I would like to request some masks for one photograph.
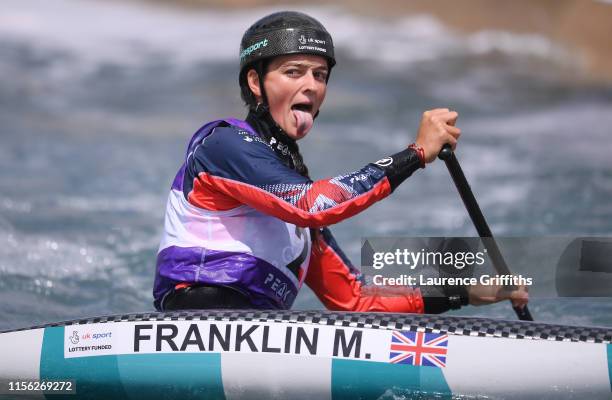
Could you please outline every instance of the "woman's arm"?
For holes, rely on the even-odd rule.
[[[365,286],[360,273],[350,262],[338,246],[329,230],[325,228],[318,232],[314,241],[308,270],[305,282],[315,293],[321,302],[330,310],[347,311],[423,313],[424,309],[423,299],[419,290],[404,286],[399,287]]]
[[[199,207],[210,210],[227,210],[245,204],[267,214],[302,227],[322,227],[337,223],[356,214],[389,195],[400,183],[422,165],[416,150],[408,149],[350,173],[314,182],[300,175],[284,163],[265,142],[256,136],[233,127],[219,127],[197,147],[188,160],[186,176],[193,178],[191,182],[185,182],[184,193],[189,202]]]
[[[491,304],[505,300],[511,300],[515,306],[524,306],[528,300],[528,294],[525,287],[509,289],[499,285],[477,285],[465,287],[426,286],[415,288],[407,286],[385,286],[365,285],[361,272],[354,267],[336,243],[328,228],[318,231],[313,245],[309,267],[305,281],[313,290],[319,299],[328,309],[343,311],[426,313],[436,314],[459,308],[468,304],[477,305]]]

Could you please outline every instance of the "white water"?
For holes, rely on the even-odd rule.
[[[277,8],[186,11],[182,9],[148,7],[143,4],[85,0],[3,0],[0,15],[0,329],[101,314],[152,310],[151,288],[167,190],[190,134],[209,118],[231,115],[243,116],[236,83],[238,45],[243,31],[254,19]],[[567,69],[580,64],[580,58],[540,36],[486,31],[462,37],[427,15],[382,20],[354,15],[335,7],[308,7],[301,9],[320,19],[334,36],[338,57],[323,110],[301,148],[314,178],[348,172],[397,151],[413,141],[421,113],[430,106],[450,106],[460,111],[459,125],[464,132],[458,156],[494,233],[501,235],[609,235],[612,231],[612,166],[609,155],[612,144],[612,90],[604,87],[582,86],[562,78]],[[341,245],[356,264],[359,260],[361,237],[379,235],[474,235],[474,231],[443,165],[437,162],[418,172],[385,201],[333,228]],[[532,310],[540,321],[611,325],[611,301],[585,299],[551,303],[533,301]],[[514,318],[506,305],[467,310],[482,315]],[[321,307],[312,294],[305,289],[296,302],[298,308]]]

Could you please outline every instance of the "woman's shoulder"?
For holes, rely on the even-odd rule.
[[[210,136],[216,135],[217,139],[229,141],[243,141],[249,143],[258,143],[263,144],[269,147],[269,144],[263,139],[253,130],[244,126],[240,125],[231,124],[224,119],[224,122],[213,129]]]
[[[194,149],[196,155],[204,153],[210,156],[232,158],[242,155],[243,156],[257,155],[262,156],[266,153],[273,157],[274,153],[269,143],[262,138],[253,130],[249,127],[243,124],[233,123],[235,120],[221,120],[211,128],[210,132],[204,137]]]

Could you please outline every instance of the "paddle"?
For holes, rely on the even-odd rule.
[[[444,161],[462,199],[470,217],[480,237],[489,239],[483,241],[490,257],[493,265],[498,274],[507,275],[511,274],[510,270],[507,265],[471,189],[459,163],[450,145],[446,144],[439,153],[438,157]],[[518,319],[526,321],[534,321],[526,305],[523,308],[517,307],[513,307]]]

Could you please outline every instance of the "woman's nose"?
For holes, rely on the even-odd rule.
[[[318,83],[315,77],[314,76],[314,72],[312,71],[308,71],[304,76],[305,81],[304,85],[304,89],[312,91],[315,91],[317,88],[317,83]]]

